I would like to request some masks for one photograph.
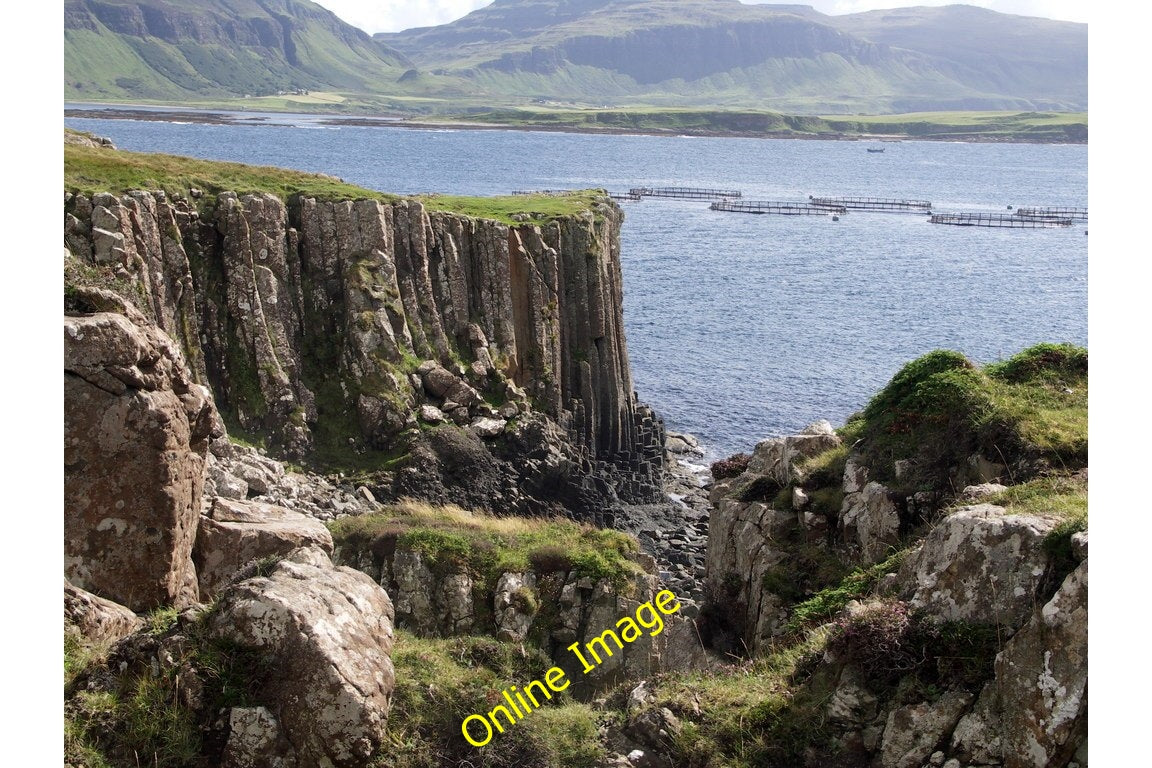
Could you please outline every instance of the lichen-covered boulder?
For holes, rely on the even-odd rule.
[[[995,678],[985,686],[974,708],[956,725],[951,742],[952,752],[971,764],[1002,764],[1007,768],[1046,768],[1053,765],[1063,765],[1084,750],[1087,742],[1088,636],[1088,565],[1086,559],[1067,577],[1053,597],[1007,642],[995,662]]]
[[[897,708],[889,713],[883,734],[880,753],[880,768],[918,768],[929,759],[939,741],[952,731],[961,716],[971,703],[974,696],[964,691],[949,691],[933,702],[924,702]]]
[[[1006,768],[1041,768],[1072,752],[1079,740],[1086,738],[1088,673],[1088,566],[1085,560],[1064,582],[1055,595],[1007,645],[997,659],[996,668],[1003,715]]]
[[[1042,544],[1055,524],[1053,520],[1032,516],[1010,514],[1003,508],[986,504],[960,507],[941,521],[925,539],[919,551],[905,561],[899,576],[902,592],[912,607],[944,621],[959,620],[998,625],[1010,632],[1021,626],[1031,615],[1033,601],[1048,572],[1050,559]]]
[[[868,565],[884,559],[892,548],[899,543],[900,518],[898,510],[890,497],[888,487],[876,482],[867,482],[859,492],[847,493],[843,501],[839,522],[845,540],[851,547],[859,552],[860,559]]]
[[[200,526],[194,554],[202,599],[209,600],[239,570],[248,563],[272,556],[284,555],[300,547],[316,546],[328,553],[332,553],[333,541],[328,529],[315,518],[275,505],[217,497],[207,515],[200,516]]]
[[[64,317],[65,438],[65,576],[74,584],[142,612],[162,605],[189,606],[197,600],[198,590],[191,555],[199,515],[207,445],[217,423],[209,391],[193,383],[182,355],[168,336],[129,305],[125,314],[105,312]]]
[[[804,474],[798,465],[803,459],[813,457],[840,446],[842,441],[835,433],[828,421],[822,420],[808,426],[798,434],[764,440],[757,444],[748,465],[747,474],[768,476],[778,485],[782,487],[794,482],[804,482]]]
[[[363,766],[382,744],[395,676],[390,656],[393,642],[393,608],[387,593],[369,577],[350,568],[333,566],[325,551],[314,547],[296,550],[279,562],[267,576],[257,576],[230,586],[222,594],[208,624],[212,636],[261,651],[271,659],[263,703],[290,739],[298,768],[350,768]]]

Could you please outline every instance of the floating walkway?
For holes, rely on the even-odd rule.
[[[1088,209],[1071,207],[1022,207],[1015,210],[1015,215],[1023,218],[1044,219],[1068,219],[1084,221],[1088,221]]]
[[[637,202],[643,199],[641,195],[633,192],[629,192],[625,193],[610,193],[609,197],[614,200],[621,201],[626,201]]]
[[[710,210],[760,214],[793,215],[808,215],[825,216],[847,213],[847,209],[843,207],[819,206],[801,203],[757,201],[717,200],[710,205]]]
[[[673,187],[651,188],[644,187],[631,189],[629,194],[644,196],[696,200],[708,200],[742,198],[742,192],[734,190],[680,187]]]
[[[985,213],[942,213],[930,215],[929,223],[962,226],[970,226],[1004,228],[1025,228],[1032,229],[1039,228],[1068,227],[1072,225],[1072,219],[1051,217],[1039,218],[1032,218],[1016,215]]]
[[[861,211],[898,212],[931,213],[932,204],[928,201],[865,197],[820,197],[808,196],[812,205],[821,207],[838,208]]]

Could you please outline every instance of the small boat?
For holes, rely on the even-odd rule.
[[[872,153],[883,153],[885,150],[885,148],[867,148],[867,152]]]

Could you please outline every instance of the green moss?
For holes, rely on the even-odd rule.
[[[146,761],[149,766],[180,768],[204,764],[204,735],[222,708],[262,704],[271,659],[262,652],[210,637],[205,625],[211,610],[190,621],[180,619],[174,609],[164,608],[150,613],[144,629],[162,646],[164,662],[157,666],[132,660],[123,668],[115,657],[109,665],[105,649],[86,646],[76,633],[65,634],[65,742],[72,764],[101,768],[105,766],[136,766]],[[131,653],[118,658],[136,659]]]
[[[113,694],[83,691],[64,707],[64,763],[81,768],[111,768],[112,764],[94,737],[103,724],[115,716],[116,700]]]
[[[429,210],[456,213],[482,219],[494,220],[512,226],[539,224],[565,217],[576,216],[593,209],[595,204],[605,199],[605,192],[601,190],[580,190],[561,194],[537,195],[519,195],[488,197],[466,197],[446,195],[429,195],[419,198]],[[523,217],[524,221],[516,220],[516,216]]]
[[[851,443],[846,441],[840,446],[829,450],[810,458],[803,459],[797,464],[797,468],[804,480],[804,488],[817,488],[842,485],[843,475],[850,449]]]
[[[831,519],[837,518],[841,510],[844,498],[842,487],[832,487],[818,488],[808,492],[809,498],[809,511],[815,514],[823,515]]]
[[[158,768],[183,768],[197,763],[202,747],[202,735],[194,713],[182,702],[179,677],[174,670],[165,667],[156,675],[147,673],[124,679],[116,690],[79,691],[65,703],[65,751],[92,768],[105,765],[134,765],[133,756],[146,757],[148,765]]]
[[[154,610],[148,614],[145,621],[147,631],[154,636],[159,636],[167,633],[174,627],[178,619],[179,611],[172,607],[162,607]]]
[[[157,677],[143,675],[135,679],[134,688],[124,694],[118,714],[121,719],[122,746],[131,748],[134,753],[148,756],[150,763],[158,768],[165,766],[185,766],[194,762],[200,754],[202,743],[201,733],[192,713],[181,701],[178,682],[170,671]]]
[[[332,177],[272,167],[203,160],[173,155],[136,153],[65,144],[65,190],[88,195],[100,192],[122,193],[132,190],[162,190],[171,195],[187,195],[189,188],[198,188],[211,197],[228,190],[238,194],[257,193],[271,193],[285,199],[298,194],[329,200],[376,198],[389,201],[396,197],[338,181]]]
[[[1083,477],[1071,474],[1048,474],[1008,488],[996,494],[985,497],[982,501],[1004,507],[1014,513],[1047,517],[1058,517],[1063,521],[1086,520],[1088,509],[1087,480]]]
[[[1088,354],[1086,349],[1067,343],[1061,344],[1041,343],[1025,350],[1004,361],[990,365],[986,369],[989,375],[1004,382],[1017,383],[1041,382],[1074,385],[1084,381],[1088,374]]]
[[[668,707],[681,721],[682,731],[672,739],[671,754],[673,764],[685,768],[715,767],[742,768],[804,765],[804,750],[822,748],[827,741],[823,710],[831,681],[809,676],[811,668],[824,647],[826,633],[818,630],[800,642],[772,649],[766,656],[744,665],[713,672],[671,673],[649,682],[653,707]]]

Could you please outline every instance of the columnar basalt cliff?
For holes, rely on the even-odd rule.
[[[158,326],[179,341],[197,379],[210,387],[227,422],[245,432],[270,436],[273,446],[291,459],[317,459],[333,468],[374,466],[398,471],[375,474],[373,490],[524,512],[559,509],[608,523],[614,506],[662,500],[663,430],[659,421],[633,394],[623,330],[619,246],[620,208],[603,197],[578,214],[508,223],[430,210],[418,200],[326,200],[297,196],[286,202],[271,194],[221,194],[211,203],[172,199],[161,192],[133,191],[126,194],[65,195],[65,244],[75,258],[134,282]],[[464,463],[480,468],[468,478],[453,478],[453,467]]]

